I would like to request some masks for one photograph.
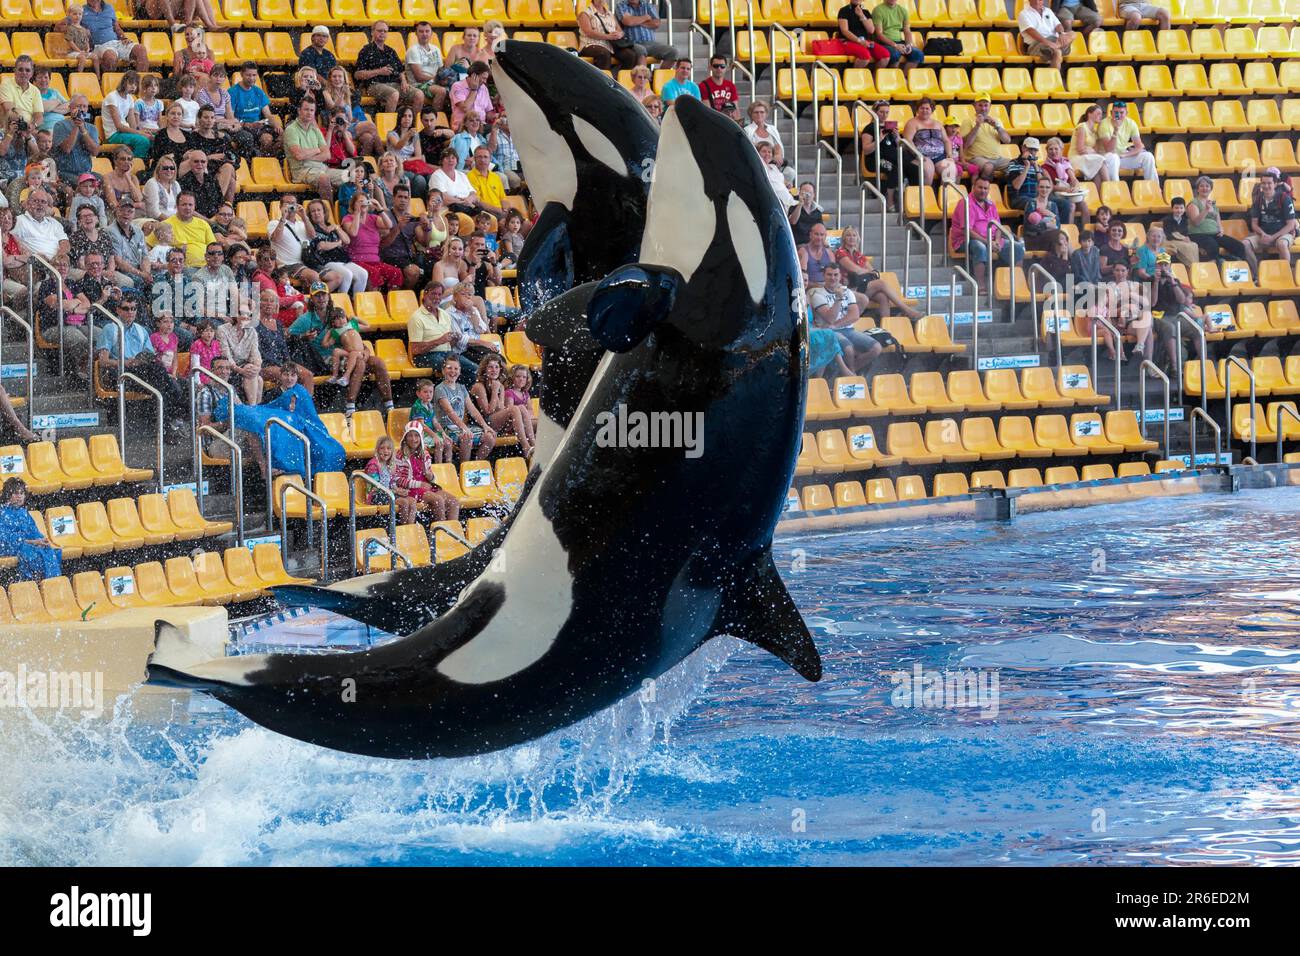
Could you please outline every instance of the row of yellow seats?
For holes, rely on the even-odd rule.
[[[1283,260],[1264,260],[1259,263],[1259,283],[1252,280],[1247,262],[1240,260],[1225,260],[1221,264],[1213,261],[1200,262],[1188,269],[1179,262],[1172,263],[1171,274],[1181,282],[1191,287],[1196,298],[1292,294],[1300,292],[1300,283],[1292,269]],[[1027,274],[1021,266],[996,268],[994,280],[995,296],[1000,300],[1010,300],[1012,293],[1013,270],[1016,303],[1028,303],[1031,297]],[[1271,323],[1251,329],[1251,335],[1270,337],[1281,334],[1291,334],[1282,329],[1270,328]],[[1040,285],[1036,298],[1044,302],[1050,296]],[[1295,268],[1300,270],[1300,261]]]
[[[463,525],[458,521],[441,521],[432,523],[428,530],[418,523],[397,525],[394,547],[415,567],[428,566],[436,561],[440,563],[462,556],[469,550],[460,538],[467,540],[471,546],[478,546],[499,524],[498,519],[487,517],[473,517]],[[387,544],[388,530],[386,526],[361,530],[357,534],[355,559],[357,572],[374,572],[390,570],[394,559],[389,551],[372,542],[382,541]],[[431,535],[434,543],[431,547]]]
[[[259,19],[288,27],[322,24],[332,27],[369,23],[382,19],[394,27],[406,28],[427,19],[434,27],[479,25],[488,20],[500,20],[504,26],[576,25],[575,0],[437,0],[436,9],[433,0],[365,0],[291,0],[258,0],[257,11]],[[389,43],[393,44],[397,34],[390,34]]]
[[[1257,356],[1249,361],[1249,366],[1255,381],[1255,395],[1260,396],[1300,395],[1300,356],[1286,356],[1285,363],[1277,356]],[[1206,362],[1206,397],[1213,399],[1225,398],[1229,364],[1227,359]],[[1184,390],[1187,395],[1199,397],[1203,390],[1200,360],[1191,359],[1184,362]],[[1232,363],[1231,383],[1233,397],[1247,397],[1250,393],[1250,378],[1241,367]]]
[[[152,469],[128,468],[123,461],[116,436],[112,434],[91,435],[89,442],[81,437],[62,439],[56,443],[40,441],[25,446],[13,445],[0,447],[0,475],[22,477],[30,493],[38,495],[97,487],[107,487],[127,482],[149,481],[154,477]]]
[[[978,370],[955,370],[948,373],[946,381],[940,372],[913,372],[909,384],[900,373],[874,375],[869,390],[863,377],[837,377],[830,389],[825,379],[810,379],[805,419],[811,421],[936,413],[983,412],[1104,405],[1111,399],[1094,391],[1087,368],[1079,364],[1059,368],[1039,367],[1021,369],[1018,377],[1014,369],[986,370],[982,381]]]
[[[1253,338],[1272,338],[1300,334],[1300,320],[1295,301],[1288,299],[1274,299],[1267,302],[1245,301],[1237,303],[1235,309],[1228,303],[1205,304],[1202,309],[1217,330],[1206,332],[1206,341],[1217,341]],[[1086,315],[1046,310],[1040,322],[1041,342],[1051,343],[1059,327],[1063,347],[1089,347],[1091,342]],[[1132,336],[1125,335],[1125,340],[1132,340]]]
[[[407,426],[411,409],[407,407],[395,407],[387,414],[386,431],[395,443],[399,443]],[[514,435],[498,435],[497,447],[508,447],[518,444]],[[539,398],[532,398],[531,408],[534,418],[540,413]],[[365,437],[369,438],[373,434],[378,437],[372,430],[375,426],[373,418],[365,427]],[[359,447],[356,442],[349,442],[354,447]],[[498,483],[500,483],[500,468],[498,468]],[[520,485],[524,473],[520,471]],[[351,437],[353,432],[343,432]],[[335,426],[337,422],[331,422],[331,427]]]
[[[78,558],[196,539],[228,533],[232,527],[231,522],[209,521],[200,514],[194,494],[186,489],[174,489],[165,496],[161,494],[145,494],[136,499],[122,497],[103,502],[85,502],[74,506],[60,506],[30,513],[41,532],[62,549],[64,558],[70,560]]]
[[[953,419],[933,419],[926,422],[924,434],[918,422],[898,422],[888,425],[884,451],[879,446],[872,426],[853,426],[846,430],[824,429],[814,433],[805,433],[795,475],[834,474],[846,471],[891,467],[900,463],[922,465],[1031,457],[1071,457],[1092,454],[1107,455],[1154,450],[1156,443],[1142,437],[1134,411],[1107,412],[1104,421],[1098,413],[1076,413],[1067,421],[1064,415],[1004,416],[995,423],[991,417],[965,418],[960,424]]]
[[[522,457],[509,457],[498,460],[495,477],[491,463],[481,460],[462,462],[458,470],[453,464],[434,464],[434,480],[458,499],[463,508],[479,508],[491,504],[511,505],[522,489],[527,467]],[[313,475],[313,492],[325,502],[327,519],[349,515],[349,476],[343,472],[318,472]],[[278,518],[281,513],[282,495],[289,518],[304,519],[308,516],[308,498],[291,490],[284,494],[281,489],[286,485],[296,489],[304,486],[299,475],[277,476],[273,483],[273,511]],[[370,486],[353,478],[358,483],[356,512],[359,518],[389,514],[390,506],[386,504],[367,504]],[[318,520],[320,515],[319,506],[311,502],[311,518]]]
[[[1147,462],[1122,462],[1117,469],[1112,464],[1092,464],[1083,466],[1082,472],[1073,466],[1053,466],[1043,472],[1036,468],[1011,469],[1007,474],[997,470],[976,471],[969,475],[948,472],[936,474],[932,480],[932,494],[926,495],[924,479],[918,475],[868,479],[863,483],[852,481],[837,482],[832,488],[822,483],[803,487],[802,497],[794,488],[788,494],[786,513],[824,511],[964,495],[984,489],[1031,488],[1084,481],[1114,481],[1118,478],[1144,477],[1153,473]],[[1157,490],[1146,483],[1117,484],[1110,488],[1078,489],[1081,504],[1091,498],[1092,503],[1146,496]],[[1186,469],[1180,461],[1157,462],[1156,473],[1168,473]],[[1086,492],[1102,492],[1090,496]]]
[[[943,315],[929,315],[919,318],[914,324],[904,316],[891,316],[882,318],[878,325],[896,338],[907,353],[961,354],[967,350],[965,345],[954,342]],[[864,316],[853,326],[860,331],[878,327],[872,316]],[[882,272],[882,278],[892,274]],[[895,351],[891,345],[886,351]]]
[[[1235,403],[1232,409],[1232,436],[1239,441],[1250,441],[1252,436],[1259,442],[1277,442],[1279,425],[1285,442],[1300,439],[1300,414],[1294,401],[1269,402],[1266,407],[1259,403]]]
[[[168,559],[165,563],[149,562],[130,567],[112,567],[102,572],[84,571],[69,578],[62,576],[48,578],[40,582],[15,582],[0,591],[0,624],[33,624],[102,618],[117,611],[134,608],[229,604],[269,596],[268,588],[279,585],[311,583],[311,579],[294,577],[285,571],[278,545],[266,543],[257,545],[251,553],[245,546],[227,549],[223,556],[213,552]]]

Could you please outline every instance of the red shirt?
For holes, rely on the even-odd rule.
[[[720,83],[714,84],[711,79],[706,79],[700,85],[702,97],[715,110],[721,110],[727,102],[739,103],[739,98],[737,89],[734,83],[725,79]]]

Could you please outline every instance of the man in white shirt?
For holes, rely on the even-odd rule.
[[[1044,0],[1027,0],[1027,4],[1017,18],[1021,39],[1027,54],[1054,68],[1060,69],[1064,55],[1071,47],[1074,35],[1045,5]]]
[[[270,220],[267,225],[268,240],[276,255],[277,264],[286,268],[292,280],[304,282],[308,287],[321,280],[317,273],[302,263],[302,252],[307,240],[304,212],[297,197],[292,194],[284,194],[281,199],[280,208],[281,214],[280,218]]]
[[[429,179],[429,188],[441,190],[451,211],[475,215],[481,205],[481,201],[465,173],[458,168],[459,157],[455,150],[448,148],[441,154],[439,167]]]
[[[830,263],[823,268],[823,285],[809,289],[809,304],[813,311],[814,324],[819,327],[831,329],[840,339],[846,362],[855,374],[861,374],[881,354],[882,346],[871,336],[852,327],[860,318],[865,298],[842,284],[842,273],[838,264]]]
[[[59,254],[68,255],[70,244],[64,228],[57,217],[50,215],[52,205],[50,195],[41,189],[30,193],[25,204],[25,212],[16,219],[12,234],[26,253],[38,255],[50,262]]]
[[[436,84],[437,73],[443,66],[443,59],[440,47],[432,42],[433,28],[429,21],[419,21],[415,29],[417,42],[408,47],[405,59],[405,64],[412,86],[424,93],[426,106],[431,104],[436,111],[446,110],[448,90]]]

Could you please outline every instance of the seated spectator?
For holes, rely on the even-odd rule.
[[[1038,181],[1037,193],[1033,205],[1025,208],[1025,220],[1023,228],[1023,234],[1026,247],[1041,250],[1050,250],[1055,246],[1057,235],[1060,231],[1060,220],[1053,204],[1052,185],[1047,176],[1041,176]]]
[[[1152,225],[1147,229],[1144,243],[1135,248],[1131,265],[1131,277],[1137,281],[1148,283],[1154,282],[1156,273],[1156,264],[1161,255],[1169,256],[1168,251],[1165,247],[1165,236],[1163,228],[1159,225]]]
[[[891,50],[882,43],[876,42],[877,28],[869,11],[861,0],[851,0],[837,11],[837,34],[832,40],[822,42],[826,44],[825,55],[841,55],[854,57],[853,66],[861,69],[884,64],[891,58]]]
[[[106,320],[96,331],[96,346],[101,378],[106,388],[113,389],[117,383],[116,376],[119,356],[123,358],[125,368],[162,393],[169,444],[180,440],[188,426],[187,400],[177,380],[170,375],[155,355],[150,340],[150,331],[142,324],[137,323],[138,301],[133,293],[124,293],[120,297],[115,310],[125,329],[124,344],[116,326]]]
[[[190,369],[201,367],[216,371],[215,361],[223,355],[221,343],[216,339],[216,325],[211,321],[205,319],[198,322],[196,328],[196,334],[190,345]]]
[[[466,114],[460,131],[451,138],[450,147],[457,152],[460,167],[468,169],[472,163],[473,152],[479,147],[486,147],[491,151],[492,145],[484,132],[484,117],[475,110],[469,110]]]
[[[1209,318],[1195,303],[1192,290],[1173,276],[1169,254],[1161,252],[1156,258],[1152,300],[1153,323],[1156,334],[1156,347],[1161,353],[1162,361],[1157,360],[1168,373],[1177,367],[1177,341],[1181,338],[1191,343],[1187,354],[1200,357],[1201,336],[1195,334],[1190,325],[1177,319],[1178,313],[1183,313],[1200,325],[1206,333],[1214,330]]]
[[[328,72],[326,85],[321,92],[331,116],[341,111],[348,119],[348,131],[355,145],[358,155],[378,155],[381,149],[376,126],[368,118],[360,103],[360,95],[353,90],[346,70],[341,66],[336,66]]]
[[[303,208],[295,194],[284,194],[281,199],[279,218],[270,220],[267,225],[268,240],[275,253],[275,262],[286,269],[291,279],[306,288],[320,279],[319,273],[303,262],[303,254],[310,237]]]
[[[1193,185],[1194,195],[1187,209],[1190,237],[1199,249],[1201,256],[1208,260],[1222,261],[1224,253],[1231,260],[1247,260],[1253,276],[1257,273],[1257,258],[1253,246],[1223,232],[1221,219],[1216,201],[1212,198],[1213,180],[1206,176],[1199,176]]]
[[[1093,31],[1102,25],[1102,16],[1097,8],[1095,0],[1055,0],[1051,9],[1065,27],[1071,27],[1075,20],[1079,22],[1082,35],[1086,40]]]
[[[530,420],[522,407],[507,401],[502,359],[498,354],[486,355],[480,362],[475,381],[470,390],[471,399],[496,434],[515,434],[519,440],[521,452],[525,458],[530,458],[533,452],[534,438]]]
[[[457,132],[462,128],[467,112],[474,111],[485,117],[492,109],[492,103],[488,85],[490,70],[486,62],[477,62],[470,67],[464,79],[458,81],[452,85],[449,97],[452,105],[451,126],[453,131]]]
[[[921,312],[908,306],[891,285],[883,280],[879,272],[873,269],[870,260],[861,252],[859,232],[854,226],[846,226],[843,231],[840,245],[836,252],[836,261],[840,267],[842,280],[853,289],[865,296],[865,301],[859,299],[862,310],[871,304],[877,307],[882,317],[889,317],[894,309],[898,309],[912,321],[923,317]]]
[[[861,151],[866,171],[877,174],[878,187],[886,196],[891,206],[895,205],[900,185],[920,182],[920,172],[916,160],[910,153],[902,156],[903,180],[900,184],[899,165],[900,152],[899,143],[900,135],[897,122],[889,119],[890,105],[886,100],[877,100],[872,107],[879,125],[879,144],[875,137],[876,123],[868,124],[861,134]]]
[[[428,243],[428,215],[417,217],[411,215],[410,205],[411,197],[410,188],[400,183],[394,191],[394,207],[390,215],[390,224],[380,237],[380,255],[381,261],[400,270],[403,276],[403,287],[413,289],[418,287],[425,268],[417,250]]]
[[[225,249],[214,241],[205,249],[205,264],[192,272],[192,279],[202,292],[200,316],[219,323],[232,320],[235,313],[235,287],[233,271],[224,263]]]
[[[578,13],[579,55],[591,59],[598,69],[609,70],[616,60],[621,68],[630,68],[638,62],[639,57],[634,43],[626,38],[614,14],[609,8],[605,0],[591,0],[590,4]]]
[[[833,330],[811,326],[808,331],[809,377],[821,377],[829,380],[839,377],[849,377],[853,375],[852,369],[844,362],[842,340]]]
[[[308,309],[286,330],[291,356],[313,374],[325,375],[329,373],[333,349],[327,334],[330,327],[330,314],[334,308],[330,303],[329,290],[322,282],[312,286]],[[366,359],[366,372],[373,376],[376,388],[380,393],[382,413],[386,416],[393,408],[391,381],[386,365],[374,355],[368,353]],[[350,417],[355,411],[355,402],[367,375],[357,374],[350,378],[346,393],[345,414]]]
[[[69,276],[69,257],[67,253],[58,253],[51,261],[62,280],[62,300],[59,296],[59,283],[52,275],[42,279],[35,293],[36,317],[43,337],[50,341],[59,341],[59,316],[62,309],[63,327],[62,339],[67,371],[81,382],[86,382],[89,367],[90,343],[85,331],[86,315],[92,301],[106,300],[106,290],[102,284],[96,284],[92,289],[84,280],[74,281]],[[94,300],[87,297],[82,288],[88,289],[95,295]]]
[[[1109,227],[1114,215],[1109,206],[1101,204],[1096,211],[1092,231],[1098,248],[1104,246],[1109,239]]]
[[[881,346],[873,336],[852,328],[860,317],[860,305],[857,294],[842,283],[839,265],[832,262],[823,269],[823,285],[809,290],[809,304],[812,309],[815,325],[833,330],[840,339],[845,362],[855,375],[862,374],[881,353]]]
[[[460,462],[473,460],[475,448],[479,459],[488,460],[496,441],[496,433],[471,400],[467,389],[460,383],[461,365],[456,356],[448,355],[443,359],[441,383],[434,389],[438,406],[440,425],[458,447]],[[423,455],[423,441],[409,443],[417,446]],[[409,446],[404,437],[404,450]],[[413,432],[420,440],[420,431]]]
[[[1097,128],[1098,148],[1104,152],[1108,168],[1108,177],[1112,180],[1118,180],[1120,170],[1141,170],[1144,179],[1153,182],[1158,182],[1155,160],[1151,152],[1145,149],[1137,124],[1128,114],[1127,104],[1123,101],[1112,102],[1110,118],[1101,121]]]
[[[400,162],[411,194],[422,198],[427,191],[427,176],[432,174],[434,168],[425,160],[416,123],[416,112],[409,106],[401,106],[397,112],[396,127],[388,134],[387,143],[389,150]],[[471,117],[467,117],[467,126],[471,121]]]
[[[118,145],[128,147],[135,157],[143,159],[149,153],[150,139],[139,131],[139,119],[135,107],[140,85],[140,76],[135,70],[127,70],[121,77],[115,89],[104,97],[100,113],[105,136],[104,143],[108,145]]]
[[[778,200],[785,209],[789,210],[797,204],[797,200],[791,195],[786,178],[782,171],[774,161],[773,150],[770,144],[764,142],[757,144],[757,150],[769,182]]]
[[[1009,164],[1006,171],[1007,199],[1008,206],[1026,211],[1030,210],[1038,201],[1040,179],[1047,179],[1037,161],[1041,145],[1036,137],[1027,137],[1022,143],[1020,156]],[[1073,203],[1053,196],[1049,188],[1049,199],[1055,210],[1058,221],[1071,214]]]
[[[365,467],[365,473],[384,488],[391,490],[394,494],[397,512],[397,519],[400,524],[411,524],[414,520],[417,500],[407,493],[408,488],[399,488],[396,483],[396,474],[395,467],[396,459],[393,439],[386,434],[377,439],[374,454]],[[367,488],[366,504],[386,506],[391,500],[373,488]]]
[[[451,317],[441,306],[444,288],[439,281],[431,281],[421,290],[420,305],[409,317],[407,327],[408,347],[412,360],[424,359],[420,364],[431,364],[425,356],[440,360],[442,353],[452,352],[457,336]],[[434,366],[440,366],[440,361],[435,361]]]
[[[103,178],[103,200],[111,216],[119,202],[129,198],[135,210],[139,210],[143,215],[144,201],[143,192],[138,179],[132,170],[133,157],[131,151],[125,147],[120,147],[111,154],[112,170]]]
[[[710,61],[710,75],[700,84],[701,98],[715,110],[722,111],[727,104],[735,105],[739,104],[739,94],[734,82],[726,77],[726,71],[729,65],[728,58],[721,56],[713,56]]]
[[[196,199],[193,193],[182,191],[177,200],[177,210],[175,215],[166,220],[172,231],[176,245],[184,248],[186,252],[186,263],[189,268],[202,268],[206,263],[206,251],[215,241],[215,237],[208,222],[196,214]]]
[[[95,215],[96,222],[102,227],[107,225],[107,207],[100,193],[100,180],[94,173],[87,173],[78,178],[75,190],[68,208],[68,217],[75,225],[78,217],[78,211],[84,207],[92,209]]]
[[[1121,264],[1125,266],[1126,277],[1132,264],[1132,251],[1126,243],[1127,227],[1122,221],[1112,219],[1109,223],[1106,242],[1099,247],[1101,266],[1101,274],[1103,281],[1114,281],[1113,274],[1115,266]]]
[[[462,34],[462,39],[448,50],[446,60],[453,70],[464,77],[472,65],[480,62],[487,65],[491,57],[491,52],[483,43],[482,29],[472,24],[466,26]]]
[[[114,208],[114,218],[105,232],[109,238],[117,272],[123,287],[133,286],[141,295],[148,291],[152,281],[153,263],[149,258],[146,240],[142,231],[133,221],[136,208],[132,199],[128,197],[121,199]]]
[[[640,100],[643,106],[657,125],[662,121],[664,109],[664,102],[656,95],[651,95]]]
[[[800,184],[797,204],[791,207],[788,213],[796,246],[804,245],[809,241],[811,229],[816,224],[824,222],[825,215],[823,210],[816,200],[815,186],[811,181]]]
[[[624,0],[616,4],[615,10],[618,21],[623,30],[625,40],[632,43],[637,57],[636,64],[642,67],[650,57],[663,64],[676,62],[680,55],[674,46],[657,41],[656,32],[661,26],[660,12],[656,0]]]
[[[246,246],[248,241],[246,225],[242,219],[236,216],[233,204],[229,202],[223,202],[218,208],[210,223],[215,237],[227,249],[227,261],[234,269],[234,263],[230,261],[232,248],[236,246]]]
[[[501,222],[497,239],[501,268],[516,268],[525,243],[525,235],[523,231],[524,222],[522,214],[516,209],[510,209]]]
[[[27,265],[31,257],[24,252],[12,232],[15,220],[15,212],[13,208],[0,206],[0,235],[3,241],[3,283],[3,304],[15,307],[25,304],[28,296],[27,279]]]
[[[678,96],[687,95],[698,100],[702,99],[699,86],[691,78],[692,65],[690,59],[679,59],[675,66],[673,78],[663,85],[660,95],[665,105],[669,106]]]
[[[73,185],[81,175],[92,171],[93,158],[98,155],[100,148],[98,133],[92,120],[86,96],[82,94],[75,94],[70,98],[68,118],[60,121],[53,129],[54,156],[60,180],[69,186]]]
[[[1089,213],[1086,197],[1079,195],[1082,191],[1078,179],[1070,162],[1064,155],[1064,143],[1057,137],[1052,137],[1046,143],[1046,160],[1041,164],[1054,193],[1060,201],[1057,206],[1058,212],[1065,209],[1066,217],[1061,221],[1072,224],[1078,215],[1081,230],[1087,229],[1089,222]]]
[[[936,175],[944,182],[956,183],[957,167],[953,160],[953,152],[944,127],[934,115],[934,102],[927,96],[918,101],[915,114],[904,127],[903,137],[915,147],[922,157],[922,184],[929,186],[933,185]]]
[[[192,159],[195,153],[202,153],[208,160],[208,174],[216,179],[216,190],[220,191],[224,201],[233,203],[236,189],[237,168],[241,158],[238,146],[230,134],[218,128],[215,112],[211,106],[204,104],[199,107],[195,129],[190,139],[193,149],[188,155]],[[210,219],[216,213],[202,213],[204,205],[201,201],[200,212]],[[191,163],[189,170],[194,171]]]
[[[437,75],[443,68],[443,59],[440,44],[433,35],[432,25],[425,19],[415,25],[416,41],[409,45],[406,52],[405,63],[409,85],[424,96],[423,109],[431,109],[436,112],[446,109],[448,102],[448,90],[437,83]]]
[[[815,223],[810,229],[808,243],[798,248],[798,257],[806,286],[816,286],[822,283],[825,268],[835,263],[835,256],[827,241],[827,230],[824,223]]]
[[[744,131],[755,147],[766,141],[773,149],[773,161],[779,166],[785,167],[786,163],[782,140],[776,128],[767,124],[769,109],[768,104],[761,100],[753,100],[750,105],[747,114],[751,122],[744,127]],[[793,182],[793,170],[789,178]]]
[[[154,173],[146,183],[143,189],[144,203],[144,218],[158,222],[164,222],[176,214],[176,203],[182,190],[177,177],[179,161],[170,155],[161,159],[154,168]]]
[[[70,236],[70,256],[75,263],[83,263],[89,254],[97,254],[103,267],[103,281],[128,289],[135,284],[133,278],[127,274],[118,272],[112,242],[106,232],[100,228],[98,220],[92,207],[83,205],[78,212],[77,223]],[[74,270],[73,279],[78,278],[80,273]]]
[[[323,133],[316,121],[316,102],[310,98],[305,98],[299,103],[296,120],[285,128],[283,138],[291,178],[295,181],[311,184],[326,202],[332,201],[334,189],[342,184],[347,178],[347,172],[340,168],[332,168],[328,165],[331,155]]]
[[[1162,223],[1166,236],[1166,244],[1174,258],[1181,262],[1189,268],[1199,262],[1200,249],[1192,240],[1190,234],[1191,223],[1187,215],[1186,200],[1181,196],[1175,196],[1171,198],[1171,213],[1165,217]]]
[[[1153,322],[1149,304],[1138,283],[1130,280],[1128,264],[1124,262],[1115,262],[1110,283],[1105,284],[1090,315],[1088,334],[1095,325],[1106,346],[1110,360],[1116,359],[1116,347],[1120,348],[1120,359],[1129,360],[1122,352],[1122,343],[1116,343],[1114,337],[1105,326],[1092,321],[1093,317],[1107,319],[1123,334],[1133,334],[1137,340],[1131,357],[1139,361],[1150,353],[1153,334]]]
[[[410,423],[403,433],[402,440],[393,464],[392,484],[406,497],[426,507],[434,521],[459,520],[459,502],[453,495],[438,486],[432,475],[432,462],[424,447],[421,426],[417,423]]]
[[[1064,291],[1067,279],[1071,272],[1071,260],[1072,254],[1068,234],[1062,230],[1058,230],[1055,235],[1053,243],[1040,263]],[[1048,301],[1052,302],[1050,295]]]
[[[9,477],[0,491],[0,555],[18,558],[17,580],[38,581],[62,575],[62,551],[41,532],[27,508],[27,486],[20,477]]]
[[[1291,268],[1291,246],[1296,237],[1297,221],[1294,202],[1289,191],[1278,186],[1277,176],[1268,170],[1259,177],[1259,192],[1249,209],[1249,220],[1250,232],[1243,244],[1255,261],[1251,272],[1257,276],[1257,261],[1274,252]]]
[[[70,242],[61,222],[52,212],[52,198],[46,190],[37,190],[30,193],[25,203],[25,210],[15,221],[13,235],[18,241],[23,252],[30,255],[38,255],[50,262],[58,254],[70,255]]]
[[[957,203],[952,215],[949,234],[949,245],[952,252],[965,252],[973,277],[983,283],[989,258],[986,240],[992,227],[1001,226],[1001,220],[995,204],[989,198],[990,182],[981,176],[973,184],[968,203]],[[1008,241],[1001,231],[992,229],[992,249],[1003,265],[1013,266],[1024,259],[1024,245],[1016,240]]]
[[[1073,34],[1050,9],[1045,8],[1044,0],[1027,0],[1017,19],[1021,41],[1027,54],[1052,67],[1060,69],[1063,57],[1069,50],[1073,42]]]
[[[195,198],[195,210],[198,216],[205,220],[211,220],[223,202],[233,201],[235,190],[233,170],[227,174],[228,188],[224,188],[216,175],[210,172],[210,165],[208,157],[204,150],[197,148],[186,152],[180,168],[181,175],[179,181],[182,191],[193,194]]]
[[[242,132],[247,140],[261,155],[274,156],[278,152],[283,128],[280,118],[272,112],[269,98],[257,84],[258,68],[254,62],[246,61],[241,65],[239,82],[230,88],[229,94],[234,117],[240,122]]]
[[[0,121],[7,123],[11,114],[15,114],[28,125],[30,131],[39,128],[43,122],[43,101],[40,90],[32,81],[35,71],[35,65],[32,57],[26,54],[21,54],[16,58],[12,75],[0,82]]]
[[[905,72],[925,62],[925,57],[921,50],[916,48],[910,25],[910,15],[906,6],[896,0],[884,0],[871,11],[871,18],[876,28],[876,41],[886,47],[889,52],[888,66],[895,67],[901,63]]]
[[[329,47],[330,32],[327,26],[317,24],[311,30],[309,44],[301,50],[298,59],[299,67],[310,67],[314,69],[319,77],[328,77],[330,72],[338,65],[336,57]]]
[[[280,385],[282,389],[289,387],[283,384],[282,373],[287,370],[295,372],[295,385],[300,383],[308,394],[314,394],[314,382],[311,370],[295,363],[290,358],[288,342],[283,325],[279,320],[279,298],[274,292],[263,288],[259,292],[256,329],[257,337],[257,348],[262,360],[262,377],[265,384]],[[263,402],[270,397],[264,392]]]
[[[49,67],[38,67],[33,74],[33,83],[40,92],[42,103],[42,119],[35,132],[45,131],[51,133],[55,127],[68,113],[69,101],[63,94],[51,86],[51,71]]]
[[[482,204],[466,173],[458,169],[459,157],[453,149],[447,149],[440,158],[439,167],[431,176],[429,182],[430,188],[439,190],[443,195],[449,211],[474,215]]]
[[[1101,281],[1101,261],[1093,231],[1081,230],[1079,234],[1079,248],[1070,255],[1070,271],[1074,278],[1076,289],[1086,293],[1092,287],[1099,285]]]
[[[381,20],[374,23],[370,31],[371,40],[360,49],[353,74],[362,92],[374,97],[378,101],[377,111],[396,112],[400,100],[405,99],[418,111],[423,104],[424,96],[420,90],[410,85],[401,59],[393,48],[387,44],[389,25]]]
[[[1171,25],[1170,11],[1166,8],[1152,4],[1133,0],[1120,0],[1118,7],[1118,15],[1125,21],[1123,29],[1130,30],[1138,29],[1141,25],[1142,20],[1155,20],[1157,31],[1170,29]]]
[[[379,250],[381,236],[392,228],[393,224],[381,194],[376,190],[369,195],[358,193],[353,196],[348,213],[341,222],[344,233],[349,237],[348,252],[352,262],[367,271],[369,288],[385,291],[402,288],[404,277],[401,270],[382,261]]]
[[[156,329],[150,336],[150,342],[154,352],[158,357],[159,361],[171,376],[176,377],[178,372],[178,356],[180,351],[179,340],[176,334],[174,317],[169,313],[164,312],[156,316],[155,323]]]
[[[503,180],[491,167],[492,160],[488,147],[480,146],[474,151],[471,168],[466,172],[466,178],[478,200],[475,216],[485,211],[498,220],[503,218],[506,211],[505,189]]]
[[[305,263],[319,273],[319,280],[325,282],[332,291],[344,293],[365,291],[368,283],[368,274],[365,269],[352,261],[347,250],[348,240],[339,227],[328,220],[328,212],[325,202],[319,199],[312,199],[307,206],[307,216],[303,223],[307,241],[300,254],[305,257]]]

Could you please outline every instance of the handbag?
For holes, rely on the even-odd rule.
[[[327,250],[321,250],[318,245],[322,237],[319,233],[303,246],[302,255],[302,262],[309,268],[318,271],[333,262],[352,262],[346,246],[341,246],[335,249]],[[333,241],[338,238],[337,233],[330,232],[327,241]]]
[[[960,56],[963,52],[963,46],[960,40],[949,37],[933,37],[926,40],[922,53],[927,57]]]
[[[422,159],[408,159],[403,162],[403,171],[422,176],[430,176],[436,171],[434,167]]]

